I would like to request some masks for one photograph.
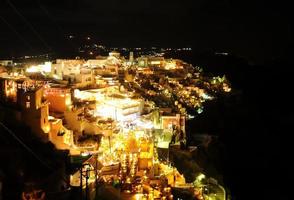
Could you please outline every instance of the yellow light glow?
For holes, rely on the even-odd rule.
[[[46,125],[43,127],[43,131],[46,133],[49,133],[50,129],[50,125],[48,125],[50,124]]]
[[[71,103],[71,97],[70,96],[66,96],[66,98],[65,102],[66,106],[67,106],[71,105],[72,101]]]
[[[45,62],[44,64],[38,65],[33,65],[26,69],[26,72],[31,73],[35,73],[39,72],[50,73],[51,71],[51,67],[52,63],[50,62]]]
[[[143,196],[143,194],[139,193],[137,194],[135,194],[135,199],[137,200],[141,200]]]
[[[151,61],[150,63],[153,65],[158,65],[162,63],[159,61]]]

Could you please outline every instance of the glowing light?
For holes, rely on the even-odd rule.
[[[68,94],[67,94],[65,102],[66,106],[67,106],[71,105],[72,101],[71,103],[71,98],[72,97],[68,96]]]
[[[205,93],[201,93],[203,94],[201,95],[203,99],[204,98],[206,100],[210,100],[214,98]]]
[[[53,78],[58,80],[62,80],[62,77],[59,76],[55,74],[52,75]]]
[[[223,90],[226,92],[230,92],[231,90],[231,89],[228,84],[224,83],[223,84]]]
[[[166,63],[164,68],[168,70],[172,69],[176,69],[177,67],[176,63],[174,62],[168,62]]]
[[[50,125],[45,125],[43,128],[44,133],[49,133],[50,129]]]
[[[197,111],[198,114],[201,114],[203,112],[203,108],[198,108]]]
[[[89,156],[89,152],[83,152],[82,151],[81,156],[85,157]]]
[[[67,130],[65,130],[65,134],[63,136],[63,140],[65,144],[70,145],[72,144],[72,139],[71,141],[72,137],[72,133]]]
[[[51,62],[46,62],[43,64],[39,65],[35,65],[31,66],[28,68],[26,70],[27,73],[38,73],[36,72],[43,73],[49,73],[51,72],[51,68],[52,64]]]
[[[205,177],[205,175],[201,173],[202,174],[198,175],[196,179],[200,181],[202,181]]]
[[[135,199],[137,200],[141,200],[143,196],[143,194],[137,193],[139,194],[135,194]]]
[[[53,120],[56,119],[52,116],[48,116],[48,120]]]
[[[137,140],[143,137],[144,135],[144,131],[136,131],[135,134],[135,136]]]
[[[153,65],[158,65],[162,63],[159,61],[151,61],[150,64]]]
[[[188,115],[188,119],[194,119],[195,117],[196,116],[190,115]]]

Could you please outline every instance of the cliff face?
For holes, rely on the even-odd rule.
[[[188,151],[177,148],[170,147],[170,160],[173,164],[178,170],[181,174],[183,174],[187,183],[191,183],[194,181],[195,181],[196,176],[201,172],[203,172],[203,170],[196,162],[193,158],[192,154]]]

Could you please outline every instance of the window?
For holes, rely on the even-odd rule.
[[[58,131],[57,136],[62,136],[66,133],[65,132],[64,130],[59,130],[59,133]]]
[[[27,100],[30,100],[30,96],[27,96]]]
[[[26,102],[26,108],[30,108],[30,102]]]

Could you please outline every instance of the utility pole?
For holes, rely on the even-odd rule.
[[[98,167],[98,154],[97,152],[97,157],[95,159],[95,189],[96,195],[95,193],[95,198],[97,198],[98,194],[98,171],[97,173]]]
[[[89,190],[88,184],[88,180],[90,175],[90,171],[87,167],[86,172],[86,177],[85,175],[86,181],[86,187],[85,196],[85,200],[88,200]]]
[[[90,176],[90,169],[88,168],[87,167],[86,171],[83,171],[83,167],[87,165],[89,166],[89,164],[87,163],[85,164],[83,164],[80,169],[80,187],[81,199],[83,199],[83,175],[86,179],[86,183],[85,194],[85,200],[88,200],[88,195],[89,191],[88,184],[88,180]],[[83,173],[83,172],[86,172],[85,176]]]
[[[83,166],[81,166],[80,171],[80,191],[81,199],[83,199]]]

